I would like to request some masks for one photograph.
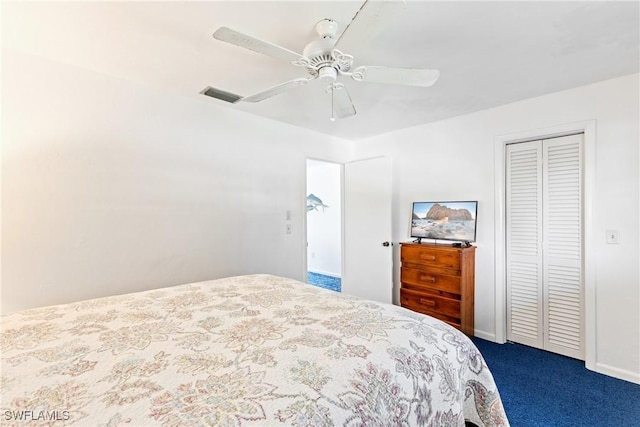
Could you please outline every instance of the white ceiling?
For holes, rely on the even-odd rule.
[[[354,65],[378,65],[440,69],[442,77],[432,88],[419,88],[342,80],[349,90],[357,111],[357,116],[330,122],[330,99],[318,81],[256,104],[230,104],[198,94],[204,87],[210,86],[246,96],[291,79],[305,76],[304,70],[282,61],[215,40],[211,35],[218,27],[225,26],[298,52],[316,36],[313,25],[322,18],[330,18],[345,26],[361,6],[361,1],[314,1],[90,2],[2,2],[2,45],[6,47],[46,57],[140,83],[155,86],[227,108],[239,110],[347,139],[359,139],[628,74],[639,72],[639,1],[612,2],[430,1],[408,0],[405,11],[382,31],[374,41],[357,52],[346,52],[355,56]]]

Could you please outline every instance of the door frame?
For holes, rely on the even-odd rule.
[[[507,325],[506,274],[506,145],[533,140],[545,139],[579,133],[584,133],[583,168],[584,177],[583,186],[583,231],[584,245],[583,249],[585,337],[585,366],[591,370],[596,370],[596,279],[594,214],[595,198],[596,119],[501,135],[494,137],[494,170],[495,198],[494,202],[495,280],[495,342],[505,343]]]
[[[305,183],[304,188],[302,212],[304,212],[303,219],[303,245],[304,249],[303,254],[303,282],[307,284],[309,262],[308,257],[308,226],[306,206],[306,198],[308,194],[308,190],[307,186],[308,180],[308,160],[314,161],[335,164],[339,166],[340,182],[340,249],[340,273],[341,279],[344,274],[345,263],[344,252],[344,166],[345,162],[314,157],[305,157]]]

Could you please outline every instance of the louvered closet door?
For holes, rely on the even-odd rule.
[[[543,254],[544,276],[543,285],[545,300],[545,349],[576,358],[583,359],[583,303],[582,268],[582,181],[581,164],[582,134],[544,140],[543,213],[543,233],[544,239]]]
[[[543,333],[542,250],[542,140],[523,144],[507,145],[506,177],[507,213],[507,240],[506,244],[507,256],[508,340],[540,348],[544,346]]]
[[[508,339],[583,360],[582,216],[582,181],[581,164],[582,134],[510,145],[507,150],[507,259]]]

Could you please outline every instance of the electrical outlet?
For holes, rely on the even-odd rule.
[[[286,226],[286,234],[290,234],[292,233],[292,229],[291,224],[287,223]]]
[[[607,243],[610,244],[619,244],[620,242],[619,231],[617,230],[608,230],[606,231],[607,239]]]

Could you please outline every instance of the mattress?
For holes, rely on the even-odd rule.
[[[465,426],[465,420],[479,426],[508,426],[508,421],[494,380],[480,353],[466,336],[439,320],[398,307],[343,295],[289,279],[268,275],[251,275],[208,281],[25,311],[2,316],[0,325],[1,371],[0,425],[163,426],[213,425],[218,426]]]

